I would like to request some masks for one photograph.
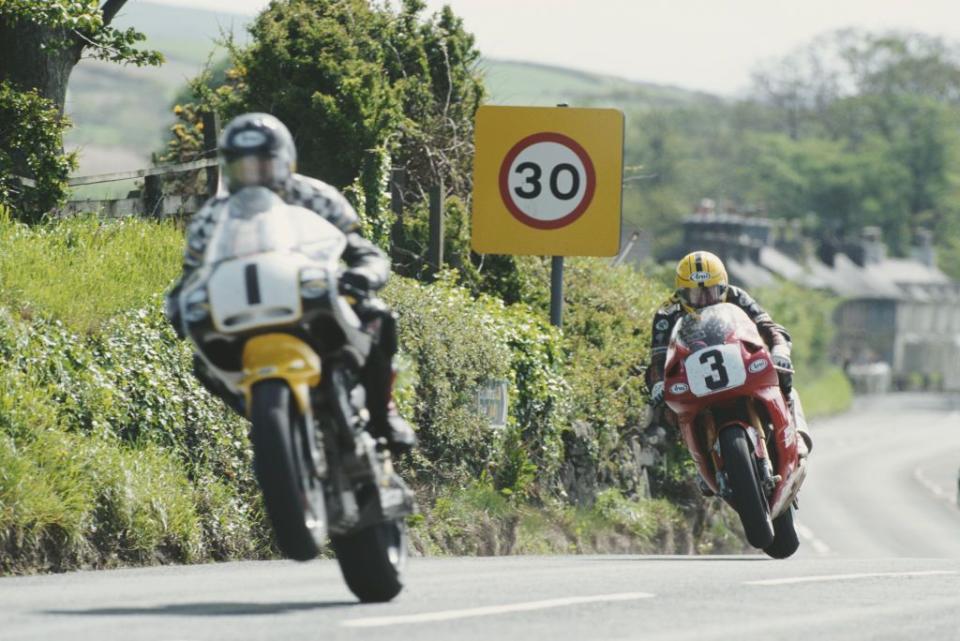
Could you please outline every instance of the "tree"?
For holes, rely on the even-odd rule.
[[[34,0],[0,0],[0,82],[9,82],[20,90],[36,89],[40,96],[52,101],[62,115],[68,81],[73,68],[85,54],[95,58],[138,65],[159,64],[163,57],[157,52],[136,49],[135,45],[146,38],[132,28],[122,31],[110,26],[127,0],[105,0],[101,6],[98,0],[45,0],[39,3]]]
[[[827,34],[755,74],[755,99],[778,114],[774,128],[798,142],[793,147],[773,136],[765,141],[777,143],[756,156],[760,176],[783,159],[787,149],[789,184],[801,187],[777,192],[769,187],[779,184],[775,176],[757,186],[782,205],[790,203],[781,213],[811,211],[819,217],[821,230],[843,236],[857,234],[863,225],[880,225],[894,252],[905,253],[918,226],[933,229],[944,244],[955,226],[957,179],[951,169],[960,146],[954,127],[960,114],[960,49],[938,38],[916,33],[873,34],[849,30]]]
[[[385,248],[390,244],[393,223],[385,196],[391,169],[404,169],[403,204],[417,212],[430,186],[442,179],[447,192],[465,198],[469,195],[474,115],[484,92],[475,68],[479,53],[461,21],[447,8],[432,17],[425,17],[423,0],[405,0],[399,9],[366,0],[274,0],[249,28],[254,39],[248,48],[230,47],[230,65],[224,85],[210,86],[210,74],[191,83],[198,104],[180,106],[169,157],[186,159],[196,146],[196,112],[213,109],[226,119],[247,111],[264,111],[276,115],[291,129],[298,146],[299,170],[344,189],[365,218],[368,234]]]
[[[105,0],[102,5],[96,0],[0,0],[0,111],[3,117],[0,121],[0,204],[12,205],[17,216],[30,221],[41,219],[47,210],[65,199],[67,174],[73,165],[73,157],[62,152],[62,132],[69,124],[63,117],[67,85],[73,68],[84,55],[116,62],[140,65],[161,63],[161,54],[134,48],[145,37],[132,29],[121,31],[110,26],[126,0]],[[20,176],[36,181],[36,186],[23,185],[11,176]]]

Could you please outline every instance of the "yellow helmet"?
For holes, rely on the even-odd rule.
[[[728,276],[722,261],[713,253],[702,251],[697,251],[689,254],[680,260],[676,267],[675,284],[677,297],[684,309],[688,312],[721,302],[726,299],[728,284]]]

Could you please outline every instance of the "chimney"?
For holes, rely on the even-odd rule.
[[[863,227],[861,245],[863,249],[863,264],[869,264],[878,263],[886,259],[887,255],[887,248],[883,241],[881,228],[874,226]]]
[[[931,268],[935,267],[936,259],[936,254],[933,243],[933,233],[929,230],[925,228],[918,228],[914,234],[914,242],[911,251],[911,255],[913,259]]]

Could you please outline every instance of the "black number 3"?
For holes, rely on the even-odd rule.
[[[525,190],[520,187],[515,188],[515,192],[519,197],[527,199],[537,198],[542,190],[540,180],[542,173],[540,166],[532,162],[523,162],[517,166],[515,173],[522,173],[528,170],[532,171],[532,174],[525,177],[525,184],[530,186],[530,190]]]
[[[705,377],[705,382],[708,389],[715,391],[725,388],[729,383],[729,377],[727,371],[724,367],[722,353],[718,350],[710,350],[701,354],[699,361],[702,364],[706,364],[710,361],[711,370],[716,373],[716,377],[712,376]]]

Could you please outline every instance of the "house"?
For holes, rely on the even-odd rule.
[[[837,360],[847,366],[887,363],[895,383],[960,390],[960,286],[936,267],[931,233],[921,230],[910,258],[889,258],[879,228],[865,227],[861,238],[818,256],[809,250],[811,242],[803,238],[797,227],[788,223],[777,224],[763,217],[716,212],[707,200],[698,210],[684,221],[682,243],[664,258],[676,259],[696,249],[711,251],[724,258],[732,283],[752,289],[773,285],[780,278],[811,288],[829,291],[842,298],[835,311],[836,329],[834,349]]]

